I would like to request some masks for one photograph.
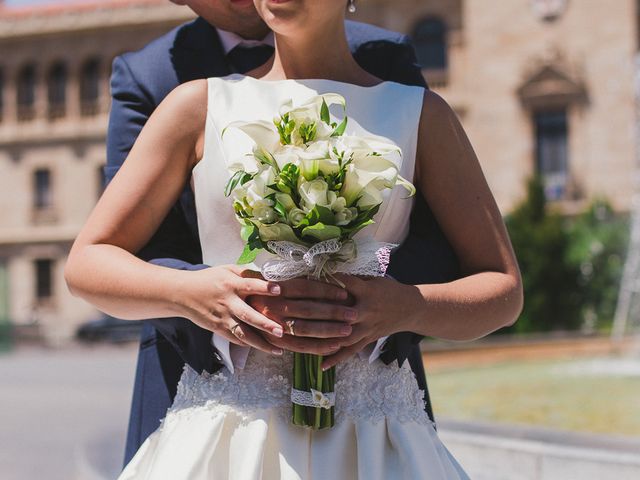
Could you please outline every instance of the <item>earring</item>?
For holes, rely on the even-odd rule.
[[[357,12],[356,11],[355,0],[349,0],[348,7],[348,12],[353,13]]]

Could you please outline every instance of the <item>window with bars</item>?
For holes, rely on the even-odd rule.
[[[80,75],[80,102],[81,114],[84,116],[91,116],[96,115],[99,111],[100,89],[100,78],[99,74],[100,64],[98,58],[93,58],[86,61],[81,68]]]
[[[49,119],[57,119],[65,116],[66,112],[66,94],[68,77],[66,65],[61,62],[57,62],[50,68],[47,79],[48,109],[48,115]]]
[[[51,173],[49,169],[41,168],[43,169],[37,169],[33,174],[33,206],[35,210],[42,210],[50,208],[53,205],[51,181]]]
[[[534,115],[536,142],[536,169],[543,179],[546,197],[550,200],[560,200],[565,198],[568,179],[568,123],[566,110],[547,111],[537,112]]]
[[[29,121],[35,118],[36,75],[36,70],[34,64],[27,64],[19,72],[17,78],[17,115],[18,121]]]
[[[437,17],[429,17],[419,22],[415,28],[412,37],[415,47],[418,61],[423,69],[442,70],[446,70],[448,61],[447,56],[447,44],[446,40],[447,28],[445,22],[441,19]]]
[[[51,259],[46,259],[43,258],[34,260],[35,276],[35,297],[37,301],[49,300],[53,294],[53,271],[54,261]]]

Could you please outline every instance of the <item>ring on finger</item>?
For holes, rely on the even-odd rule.
[[[289,333],[291,336],[295,336],[295,332],[294,328],[296,319],[290,319],[292,320],[288,320],[285,322],[288,328],[289,332]]]
[[[240,325],[239,323],[235,323],[230,329],[230,331],[234,336],[238,337],[236,330]]]

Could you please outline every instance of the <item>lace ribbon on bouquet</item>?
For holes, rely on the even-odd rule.
[[[335,405],[335,392],[322,392],[312,388],[308,391],[305,391],[292,388],[291,393],[291,401],[296,404],[309,407],[316,407],[328,409]]]
[[[329,278],[344,287],[333,275],[337,273],[377,277],[384,276],[388,266],[391,252],[398,244],[376,241],[370,238],[366,240],[357,242],[352,239],[344,241],[334,238],[317,243],[310,247],[287,241],[268,241],[267,246],[278,257],[265,263],[260,271],[266,280],[282,281],[304,276],[317,280]]]

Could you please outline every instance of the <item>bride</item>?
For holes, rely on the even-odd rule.
[[[476,338],[515,321],[522,307],[521,277],[501,216],[464,131],[447,103],[432,92],[391,82],[382,82],[360,68],[349,52],[344,30],[345,0],[254,0],[257,11],[275,34],[275,57],[251,73],[189,82],[176,88],[151,116],[123,166],[104,193],[72,247],[64,275],[71,290],[108,313],[128,319],[180,316],[203,325],[211,321],[226,333],[213,336],[226,366],[215,374],[198,374],[186,365],[174,403],[159,428],[145,442],[122,473],[120,479],[392,479],[464,479],[469,477],[442,443],[424,410],[423,396],[407,363],[386,365],[378,359],[372,342],[401,330],[458,341]],[[345,349],[325,359],[324,368],[337,364],[336,411],[335,427],[316,432],[290,423],[291,353],[247,348],[241,320],[249,318],[269,334],[281,336],[284,325],[259,314],[244,302],[249,295],[278,295],[278,285],[248,273],[234,263],[243,247],[231,202],[222,192],[229,176],[228,166],[254,145],[249,137],[238,132],[222,137],[221,132],[233,121],[270,120],[284,102],[300,104],[315,96],[335,92],[346,99],[350,133],[386,136],[404,152],[397,166],[400,174],[418,186],[456,251],[466,276],[449,284],[404,286],[388,278],[366,280],[355,277],[342,277],[351,293],[366,289],[375,292],[380,303],[358,316],[357,322],[375,322],[375,338],[363,337],[358,356]],[[194,272],[173,270],[143,262],[133,255],[148,241],[189,180],[194,189],[204,262],[212,268]],[[400,243],[406,238],[412,202],[394,189],[385,199],[386,206],[360,234],[382,241]],[[192,287],[205,275],[210,286],[205,292]]]

